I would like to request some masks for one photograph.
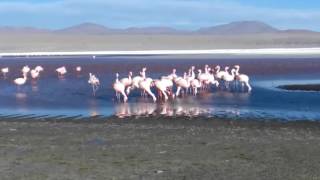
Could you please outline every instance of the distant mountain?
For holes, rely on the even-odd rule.
[[[200,29],[196,31],[196,33],[205,34],[218,34],[216,35],[225,34],[231,34],[235,35],[244,34],[248,34],[267,33],[275,33],[281,31],[265,23],[256,21],[240,21],[238,22],[234,22],[227,24],[210,27],[204,28],[200,28]]]
[[[185,31],[180,31],[173,28],[167,27],[141,27],[143,28],[137,27],[132,27],[125,29],[121,32],[125,33],[132,34],[170,34],[185,33]]]
[[[73,26],[63,29],[54,31],[60,33],[67,33],[80,34],[78,33],[85,34],[169,34],[177,33],[181,32],[172,28],[166,27],[132,27],[124,29],[115,29],[106,27],[102,25],[91,23],[85,23]]]
[[[91,23],[84,23],[65,28],[64,29],[54,30],[41,29],[30,27],[0,27],[0,33],[45,33],[68,34],[90,34],[94,35],[117,34],[167,34],[189,34],[220,35],[233,35],[256,34],[268,33],[271,34],[279,33],[296,34],[309,34],[320,33],[313,31],[300,29],[296,29],[280,30],[269,25],[265,23],[257,21],[239,21],[237,22],[232,22],[228,24],[219,25],[210,27],[201,28],[197,30],[193,31],[188,31],[178,30],[173,28],[167,27],[131,27],[124,29],[114,28],[110,28],[102,25]]]
[[[113,32],[117,32],[117,29],[108,28],[102,25],[91,23],[84,23],[77,25],[62,29],[54,31],[56,33],[60,33],[77,34],[104,34]]]

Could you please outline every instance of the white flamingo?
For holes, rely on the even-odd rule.
[[[44,68],[43,67],[38,65],[38,66],[35,67],[35,70],[39,72],[45,71],[44,70]]]
[[[190,87],[190,83],[187,79],[187,74],[185,71],[184,76],[185,77],[177,79],[175,83],[176,83],[177,89],[176,93],[176,97],[178,97],[180,94],[181,89],[184,88],[186,93],[189,87]]]
[[[113,85],[113,89],[115,90],[117,99],[118,99],[119,102],[120,100],[120,94],[122,94],[124,102],[127,102],[128,98],[125,92],[125,85],[120,82],[119,79],[119,75],[120,74],[116,73],[116,79]]]
[[[235,70],[236,80],[237,80],[241,83],[241,87],[245,86],[243,85],[247,86],[249,93],[252,89],[252,88],[249,83],[249,76],[245,74],[241,74],[239,73],[240,67],[239,65],[235,65],[234,68],[235,66],[236,72]]]
[[[57,72],[59,76],[64,76],[67,72],[66,67],[64,66],[57,68],[56,71]]]
[[[132,85],[128,87],[127,87],[126,91],[127,95],[129,95],[131,91],[132,90],[141,88],[139,87],[139,83],[145,79],[146,77],[146,68],[144,67],[140,73],[140,75],[136,76],[133,78],[132,79]]]
[[[222,79],[223,76],[227,74],[228,74],[228,70],[229,68],[230,67],[226,66],[224,71],[220,71],[221,67],[218,65],[215,67],[216,71],[215,75],[217,79]]]
[[[156,102],[157,99],[153,92],[152,93],[151,88],[154,84],[152,79],[151,78],[147,78],[139,82],[139,88],[144,92],[151,96],[154,102]]]
[[[161,99],[162,95],[164,96],[166,102],[168,99],[168,95],[169,94],[166,94],[170,92],[166,92],[170,89],[171,84],[172,83],[173,86],[173,84],[172,81],[169,79],[165,78],[160,79],[162,80],[154,80],[155,87],[157,88],[159,96],[160,96]],[[170,80],[171,82],[170,84]]]
[[[22,71],[23,74],[27,75],[28,72],[29,74],[30,70],[29,65],[28,67],[27,65],[23,67],[21,71]]]
[[[30,72],[32,78],[34,79],[38,78],[40,73],[38,73],[40,72],[35,69],[32,69]]]
[[[232,83],[235,79],[235,74],[236,70],[234,69],[232,69],[231,72],[231,74],[228,73],[223,76],[222,79],[225,81],[225,85],[228,90],[230,87],[230,83]]]
[[[198,92],[198,89],[202,87],[201,81],[200,81],[197,79],[193,79],[192,81],[191,79],[190,86],[192,87],[193,95],[196,96]]]
[[[7,67],[3,68],[2,67],[1,71],[3,75],[4,78],[6,78],[6,74],[9,72],[9,68]]]
[[[164,76],[161,78],[167,78],[172,80],[176,78],[177,78],[176,69],[173,69],[171,74],[169,74],[168,76]]]
[[[100,85],[100,81],[99,80],[94,74],[90,73],[89,74],[89,78],[88,82],[92,87],[93,92],[93,96],[95,96],[96,92],[98,89]]]
[[[76,69],[76,70],[79,74],[82,70],[82,67],[81,66],[77,66]]]
[[[133,73],[130,71],[128,75],[128,77],[124,78],[123,78],[119,81],[126,86],[125,87],[127,90],[129,88],[130,85],[131,87],[133,80],[132,82],[132,77]],[[129,91],[125,91],[127,92]]]
[[[27,74],[25,73],[23,73],[23,78],[18,78],[14,79],[14,83],[18,86],[19,89],[20,86],[25,84],[27,80]]]

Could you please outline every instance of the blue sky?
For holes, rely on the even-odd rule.
[[[254,20],[263,21],[282,29],[293,28],[299,28],[316,30],[320,31],[320,0],[0,0],[0,25],[19,26],[33,26],[43,28],[57,29],[68,26],[85,22],[90,22],[102,24],[111,27],[123,28],[133,26],[141,27],[150,26],[168,26],[180,29],[193,29],[226,23],[233,21],[248,20]]]

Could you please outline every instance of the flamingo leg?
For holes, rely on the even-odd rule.
[[[176,96],[178,97],[180,93],[181,87],[179,87],[181,86],[177,87]]]

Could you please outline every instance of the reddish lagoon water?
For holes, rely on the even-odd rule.
[[[172,116],[179,115],[185,115],[196,116],[200,115],[233,118],[271,119],[292,120],[320,120],[320,92],[291,92],[277,89],[276,86],[284,84],[309,83],[320,83],[320,58],[218,58],[190,57],[186,59],[175,56],[170,57],[152,56],[107,56],[105,57],[98,57],[94,60],[90,57],[70,57],[4,58],[0,58],[0,68],[9,66],[10,72],[5,79],[0,78],[0,115],[10,115],[14,114],[39,116],[44,115],[54,116],[61,115],[73,116],[77,115],[88,116],[100,115],[107,116],[113,115],[124,116],[137,115],[160,114]],[[136,75],[145,65],[148,69],[146,75],[155,78],[169,74],[174,67],[180,75],[192,65],[202,69],[205,64],[212,66],[219,64],[221,66],[231,66],[237,64],[241,65],[241,72],[250,75],[253,88],[252,93],[238,92],[227,92],[212,88],[209,93],[203,93],[196,97],[190,96],[165,102],[152,103],[150,99],[141,99],[138,91],[131,94],[128,103],[119,103],[115,101],[115,94],[111,87],[117,71],[122,77],[127,76],[128,71],[133,71]],[[20,70],[23,65],[35,66],[42,65],[45,69],[38,81],[28,80],[26,84],[19,88],[12,82],[14,78],[21,76]],[[95,97],[92,96],[91,87],[87,84],[89,71],[97,74],[102,84]],[[55,69],[64,64],[69,71],[63,80],[58,78]],[[80,74],[74,70],[79,64],[83,70]]]

